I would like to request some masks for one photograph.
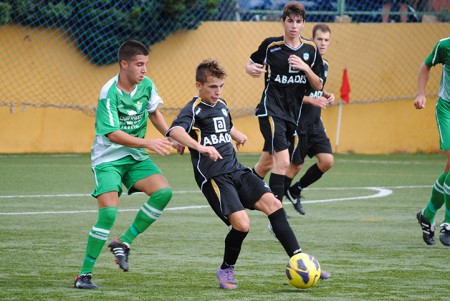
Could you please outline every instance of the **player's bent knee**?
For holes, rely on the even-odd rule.
[[[243,223],[239,222],[234,225],[232,225],[233,229],[234,229],[241,232],[249,232],[250,228],[250,223]]]
[[[108,207],[104,207],[99,210],[98,218],[98,222],[101,223],[104,228],[106,228],[111,229],[115,222],[117,216],[118,208],[119,207],[114,206],[110,206]]]
[[[162,210],[165,208],[172,198],[173,194],[173,190],[169,187],[165,187],[156,191],[150,195],[149,203],[150,203],[156,207],[157,209]]]
[[[322,172],[325,172],[332,168],[334,164],[334,160],[333,156],[329,155],[331,156],[324,158],[326,159],[319,160],[319,162],[317,164],[319,168]]]
[[[267,193],[263,195],[259,201],[255,203],[254,207],[258,210],[263,212],[267,215],[269,215],[274,212],[282,208],[282,205],[280,201],[271,193]]]

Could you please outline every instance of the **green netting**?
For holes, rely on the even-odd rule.
[[[192,86],[191,75],[200,58],[205,56],[203,49],[207,45],[213,57],[219,52],[223,61],[237,62],[238,68],[228,68],[229,79],[246,77],[243,66],[262,39],[269,35],[264,26],[255,26],[256,22],[273,23],[278,22],[282,7],[287,1],[250,0],[246,1],[218,0],[191,1],[187,0],[170,0],[166,1],[144,0],[115,1],[109,0],[88,1],[84,0],[48,1],[0,0],[0,61],[2,68],[0,79],[0,106],[8,106],[12,108],[31,106],[54,107],[80,109],[89,112],[94,111],[98,93],[102,85],[117,72],[116,62],[116,51],[123,41],[130,38],[138,39],[150,46],[160,45],[175,35],[189,35],[208,22],[214,22],[208,27],[210,40],[204,39],[197,46],[185,50],[183,45],[175,45],[184,56],[167,57],[162,60],[177,60],[154,72],[151,65],[149,75],[159,86],[170,87]],[[348,20],[361,24],[381,22],[382,0],[362,1],[317,1],[301,1],[307,8],[307,22],[333,22],[337,20]],[[413,97],[415,92],[414,80],[420,60],[424,58],[410,57],[406,48],[403,62],[397,71],[408,76],[399,82],[395,89],[385,92],[382,88],[369,85],[374,75],[372,70],[367,69],[364,75],[352,79],[353,103],[375,101],[386,101]],[[442,33],[442,22],[448,22],[448,7],[437,7],[435,2],[449,3],[445,1],[412,1],[407,12],[408,22],[416,22],[418,26],[406,28],[401,36],[395,37],[396,45],[390,45],[394,50],[407,44],[417,35],[426,35],[434,30],[433,25],[419,26],[423,16],[432,16]],[[233,85],[233,96],[238,95],[239,102],[233,104],[236,111],[250,115],[259,98],[260,88],[247,85]],[[360,65],[374,58],[363,57],[367,47],[373,47],[373,39],[384,39],[375,32],[371,36],[341,37],[339,42],[346,45],[351,44],[352,50],[361,54],[354,60]],[[176,110],[184,104],[187,98],[172,91],[160,91],[171,99],[171,105],[164,108]],[[221,40],[223,24],[235,23],[240,29],[230,35],[244,34],[228,41]],[[340,55],[331,65],[340,67],[335,71],[336,84],[330,87],[336,91],[342,67],[350,63],[339,61]],[[391,9],[391,22],[400,22],[400,13],[395,5]],[[380,48],[380,58],[389,65],[394,59]],[[425,54],[432,50],[428,44],[415,46],[424,48],[421,53]],[[236,51],[221,52],[224,47],[236,46]],[[76,73],[80,62],[85,65],[83,74]],[[432,80],[437,81],[440,74],[434,71]],[[235,57],[239,51],[246,54],[241,57]],[[341,51],[341,46],[332,51]],[[190,74],[186,78],[180,74]]]

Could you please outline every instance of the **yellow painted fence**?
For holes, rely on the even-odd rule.
[[[227,70],[242,70],[238,75],[226,79],[224,97],[232,107],[239,105],[238,86],[245,85],[254,101],[253,108],[258,103],[263,86],[263,79],[254,79],[245,74],[244,66],[249,56],[266,36],[280,35],[282,30],[279,24],[270,22],[250,23],[205,22],[197,30],[177,32],[164,41],[152,46],[149,62],[149,76],[154,80],[165,103],[161,108],[172,108],[171,104],[174,100],[187,102],[195,95],[194,80],[195,67],[201,59],[208,57],[218,57]],[[412,96],[416,92],[417,72],[410,74],[402,74],[401,64],[411,64],[418,67],[437,41],[450,34],[450,24],[336,24],[332,23],[332,43],[326,57],[331,63],[327,90],[335,94],[338,100],[343,68],[347,68],[351,87],[350,99],[358,99],[362,91],[351,84],[365,73],[373,73],[369,85],[378,88],[373,96],[373,100],[389,98],[386,91],[394,90],[400,77],[407,82],[406,87]],[[337,134],[339,106],[335,105],[323,111],[322,117],[335,151],[365,154],[433,152],[440,151],[434,116],[435,97],[429,97],[426,110],[414,110],[412,98],[389,101],[373,101],[342,106],[339,140]],[[36,85],[36,94],[46,95],[56,89],[60,94],[61,68],[72,68],[74,78],[81,79],[85,73],[94,74],[94,78],[75,84],[63,93],[71,94],[71,89],[83,90],[86,99],[91,99],[94,107],[100,90],[106,81],[119,71],[116,65],[101,67],[92,65],[74,49],[54,38],[54,32],[34,30],[30,39],[46,41],[38,45],[47,45],[37,49],[23,44],[23,29],[13,26],[1,26],[0,31],[0,51],[9,53],[18,59],[10,60],[11,56],[0,56],[0,95],[5,99],[26,97],[22,94],[21,85]],[[0,153],[88,153],[94,138],[94,116],[72,109],[44,108],[37,106],[0,106]],[[234,125],[249,137],[249,141],[241,151],[248,152],[260,152],[262,145],[257,119],[252,115],[235,114]],[[165,85],[163,70],[180,61],[182,56],[193,72],[172,75],[178,77],[179,85]],[[51,61],[41,62],[41,53],[50,51],[65,56],[64,65],[57,65]],[[428,84],[427,93],[437,93],[439,80],[433,80]],[[29,70],[20,81],[7,75],[24,69]],[[383,56],[388,53],[396,56],[395,64],[383,64]],[[189,51],[197,46],[207,38],[211,40],[192,56]],[[167,123],[172,121],[176,114],[175,110],[165,110]],[[237,47],[238,42],[244,40],[254,46],[250,49]],[[404,32],[413,32],[420,27],[421,35],[404,36]],[[350,41],[356,45],[360,44],[365,46],[348,48],[342,46]],[[148,137],[160,136],[152,127]],[[307,24],[304,31],[310,33],[313,24]],[[252,34],[256,28],[265,34],[258,35]],[[441,74],[441,67],[436,67],[431,71]],[[48,66],[43,68],[32,68],[32,66]],[[367,62],[362,67],[360,60]]]

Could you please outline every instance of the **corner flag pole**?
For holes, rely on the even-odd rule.
[[[338,118],[337,129],[335,146],[335,150],[336,154],[338,151],[341,123],[342,115],[343,103],[344,101],[347,105],[350,101],[350,97],[349,96],[351,89],[350,91],[350,86],[347,72],[347,68],[344,68],[343,75],[342,83],[340,91],[340,96],[341,100],[339,104]]]
[[[338,153],[338,149],[340,133],[341,120],[342,114],[342,106],[343,108],[342,99],[339,104],[338,119],[337,124],[337,128],[335,144],[335,153]]]

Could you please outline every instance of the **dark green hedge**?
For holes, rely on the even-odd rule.
[[[201,1],[189,0],[167,0],[163,1],[149,0],[126,0],[122,1],[104,0],[74,0],[58,1],[28,0],[11,0],[9,1],[0,1],[0,24],[18,24],[26,26],[63,29],[77,44],[79,48],[94,64],[103,65],[114,63],[116,59],[116,52],[121,43],[128,39],[137,39],[150,46],[162,40],[178,29],[196,29],[202,21],[212,19],[218,12],[216,8],[221,0],[205,0]]]

